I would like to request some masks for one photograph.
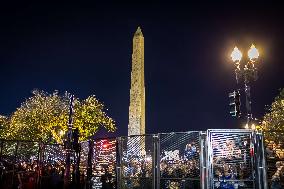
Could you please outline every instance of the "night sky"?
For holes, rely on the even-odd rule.
[[[261,118],[265,112],[265,105],[269,105],[284,85],[284,13],[282,4],[268,3],[262,3],[227,1],[215,3],[192,4],[168,2],[142,3],[127,2],[121,3],[95,4],[86,3],[62,4],[28,3],[0,5],[0,56],[1,74],[0,113],[7,116],[12,112],[27,98],[31,95],[30,91],[36,88],[51,92],[58,89],[62,94],[67,90],[81,99],[93,94],[108,107],[108,114],[116,121],[118,129],[114,135],[127,135],[132,45],[132,37],[138,26],[141,26],[145,41],[145,74],[146,96],[146,132],[151,133],[196,130],[205,130],[209,128],[240,128],[245,121],[232,119],[229,114],[228,93],[237,88],[234,73],[234,67],[230,59],[230,54],[235,45],[241,49],[245,58],[252,42],[260,49],[259,68],[259,78],[252,86],[252,109],[254,117]],[[98,136],[108,136],[103,131]],[[244,101],[242,107],[245,114]]]

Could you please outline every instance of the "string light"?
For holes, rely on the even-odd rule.
[[[68,102],[68,98],[70,94],[66,92],[64,95],[59,95],[58,91],[55,91],[51,94],[43,91],[36,90],[32,91],[33,96],[29,97],[26,101],[22,103],[10,117],[0,117],[0,122],[7,126],[3,130],[5,134],[4,139],[31,140],[36,141],[40,140],[47,142],[63,143],[64,134],[67,130],[68,116],[68,110],[69,106]],[[116,128],[114,120],[107,115],[104,110],[104,105],[96,99],[93,94],[83,101],[75,97],[74,106],[75,111],[73,118],[73,127],[79,129],[80,137],[80,141],[83,141],[94,135],[102,126],[112,133]]]

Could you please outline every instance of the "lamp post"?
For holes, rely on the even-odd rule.
[[[250,83],[257,80],[257,69],[255,65],[259,56],[259,53],[255,46],[254,47],[253,43],[248,51],[248,58],[246,61],[242,62],[242,54],[240,50],[236,47],[232,50],[231,57],[233,62],[235,66],[235,74],[237,85],[241,83],[241,80],[243,80],[244,84],[245,95],[246,101],[246,118],[247,120],[245,128],[246,126],[247,130],[250,126],[253,130],[255,126],[253,125],[255,124],[251,124],[252,119],[251,102],[251,92]]]
[[[73,151],[72,143],[73,141],[72,131],[73,125],[73,105],[74,97],[75,96],[71,95],[69,101],[69,114],[68,125],[68,129],[66,135],[66,140],[64,146],[65,146],[66,156],[65,168],[64,179],[64,188],[67,189],[70,187],[70,170],[71,162],[70,157],[71,159],[71,154]]]

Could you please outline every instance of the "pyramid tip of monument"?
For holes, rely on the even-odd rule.
[[[143,35],[142,32],[141,27],[139,25],[135,33],[135,35]]]

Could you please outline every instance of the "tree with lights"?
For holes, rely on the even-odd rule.
[[[274,141],[277,140],[278,137],[280,137],[279,133],[284,133],[284,89],[282,89],[281,91],[280,89],[280,94],[276,97],[274,101],[269,108],[267,113],[264,115],[263,120],[261,125],[261,129],[266,133],[266,139],[268,138],[274,140]]]
[[[0,139],[5,138],[5,132],[8,127],[10,123],[10,121],[8,117],[1,115],[0,116]]]
[[[32,91],[33,95],[24,102],[21,105],[11,116],[9,126],[4,130],[6,139],[28,140],[37,141],[62,143],[65,136],[64,135],[68,128],[68,118],[69,98],[70,94],[66,92],[64,95],[59,95],[58,91],[55,91],[51,94],[43,91],[36,90]],[[106,128],[106,130],[112,132],[116,129],[114,121],[112,118],[108,117],[104,110],[104,105],[96,99],[93,94],[83,101],[75,97],[74,102],[73,129],[78,128],[80,133],[80,141],[84,140],[93,135],[102,127]]]

